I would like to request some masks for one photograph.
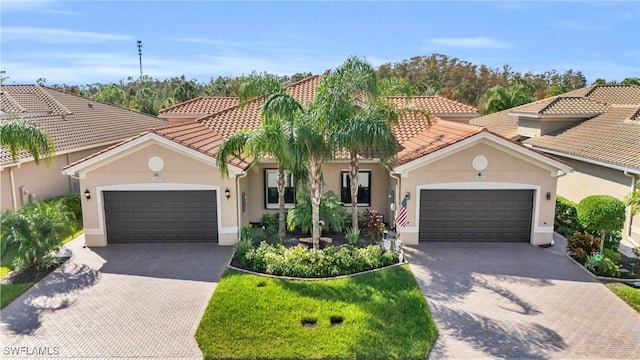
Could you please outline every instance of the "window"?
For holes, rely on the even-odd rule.
[[[264,173],[265,179],[265,208],[270,209],[278,209],[278,196],[277,181],[278,171],[275,169],[266,169]],[[286,170],[284,179],[285,181],[285,208],[292,208],[295,202],[295,194],[293,178],[292,174]]]
[[[371,194],[370,190],[371,182],[371,171],[360,171],[358,177],[358,192],[357,196],[358,206],[370,206],[371,200]],[[341,171],[341,201],[346,205],[350,205],[352,200],[351,196],[350,179],[348,171]]]

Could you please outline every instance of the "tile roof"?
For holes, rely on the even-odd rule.
[[[435,118],[430,127],[421,127],[423,130],[416,133],[409,138],[399,141],[401,145],[401,149],[397,155],[397,165],[401,165],[417,159],[428,154],[458,142],[483,131],[483,127],[448,121]],[[412,120],[418,120],[414,116]],[[409,119],[407,122],[413,121]]]
[[[483,116],[471,120],[470,123],[482,126],[503,136],[512,139],[518,138],[518,118],[509,114],[517,115],[523,113],[542,115],[575,115],[575,123],[541,136],[523,140],[522,143],[544,151],[550,151],[632,169],[640,170],[640,89],[638,85],[595,85],[589,87],[517,107],[497,113]]]
[[[234,106],[238,105],[238,98],[234,97],[214,97],[207,96],[196,98],[180,103],[168,108],[160,110],[158,117],[165,118],[171,116],[195,116],[199,117],[209,115]]]
[[[67,152],[80,149],[117,143],[149,129],[166,124],[166,121],[144,114],[70,94],[37,85],[2,85],[0,92],[0,103],[3,114],[0,118],[5,119],[15,115],[27,119],[36,123],[54,139],[57,152]],[[8,152],[0,148],[0,165],[13,162]],[[29,154],[21,153],[17,159],[25,159],[30,158]]]
[[[640,122],[638,118],[640,111],[640,103],[634,106],[613,105],[604,113],[596,117],[556,131],[546,135],[525,140],[523,144],[530,145],[537,149],[557,152],[571,156],[575,156],[633,169],[640,171]]]
[[[228,137],[242,129],[254,130],[260,127],[260,112],[264,99],[256,99],[242,106],[236,105],[213,114],[198,118],[195,122],[170,124],[150,130],[158,135],[207,155],[215,158],[219,145]],[[407,112],[400,117],[398,125],[394,126],[393,130],[399,141],[401,148],[398,159],[404,163],[411,161],[425,154],[447,146],[482,131],[482,127],[457,123],[434,117],[430,128],[423,116],[417,113]],[[443,114],[477,114],[477,109],[437,96],[412,97],[410,102],[419,107],[430,109],[432,115]],[[286,91],[304,105],[314,100],[316,88],[322,76],[313,76],[287,86]],[[231,164],[244,169],[250,165],[246,159],[227,159]],[[399,107],[406,107],[406,99],[402,97],[391,97],[392,101]]]

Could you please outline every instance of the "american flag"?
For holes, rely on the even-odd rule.
[[[408,199],[406,195],[401,202],[401,206],[395,218],[396,226],[403,227],[406,225],[407,211],[407,203]]]

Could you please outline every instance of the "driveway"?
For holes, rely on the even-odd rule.
[[[2,310],[0,329],[1,359],[17,353],[26,358],[135,358],[139,357],[196,359],[203,357],[194,337],[201,316],[232,254],[233,248],[209,244],[125,244],[110,245],[104,248],[83,248],[84,238],[80,237],[67,245],[67,250],[73,255],[70,260]],[[37,350],[41,355],[33,355]]]
[[[521,243],[425,243],[405,248],[411,267],[427,300],[439,330],[439,337],[429,357],[433,359],[525,358],[530,359],[567,358],[640,358],[640,315],[605,287],[565,257],[563,243],[544,249]]]

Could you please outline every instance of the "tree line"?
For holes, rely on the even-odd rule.
[[[530,71],[524,73],[515,71],[508,65],[493,68],[483,64],[479,65],[442,54],[434,54],[427,56],[418,56],[393,63],[385,63],[376,68],[376,73],[380,83],[381,92],[387,95],[437,95],[476,107],[483,113],[490,113],[544,98],[557,95],[587,86],[586,78],[582,72],[570,69],[561,74],[554,69],[538,73]],[[235,77],[211,77],[208,82],[200,82],[196,79],[187,80],[184,75],[161,80],[145,75],[137,79],[130,77],[111,84],[98,83],[82,85],[47,85],[45,79],[39,79],[38,83],[97,100],[154,115],[160,110],[199,96],[238,96],[240,86],[247,78],[257,73]],[[296,73],[298,74],[281,76],[273,75],[283,86],[312,75],[311,73]],[[640,77],[624,79],[620,84],[633,84],[640,85]],[[597,79],[593,84],[615,84],[616,80],[608,82],[604,79]]]

